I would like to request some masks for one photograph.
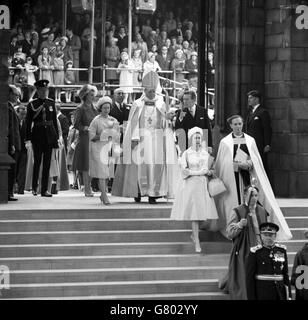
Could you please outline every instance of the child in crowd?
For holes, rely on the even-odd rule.
[[[69,69],[73,68],[73,62],[70,60],[66,62],[66,68],[64,80],[65,85],[72,85],[76,84],[76,82],[75,71]],[[68,88],[65,91],[66,100],[67,104],[70,101],[71,103],[73,90]]]
[[[28,91],[29,101],[31,101],[32,100],[35,93],[35,89],[34,84],[36,81],[34,73],[37,72],[38,68],[38,67],[32,64],[33,62],[33,61],[31,57],[27,57],[26,59],[25,68],[25,74],[27,79]]]

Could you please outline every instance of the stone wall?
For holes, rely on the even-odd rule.
[[[276,195],[283,197],[306,197],[308,193],[308,73],[308,30],[298,30],[295,26],[295,1],[279,0],[266,0],[266,26],[265,49],[266,62],[265,67],[265,103],[271,114],[273,122],[273,139],[272,152],[269,159],[269,163],[271,174],[271,179]]]

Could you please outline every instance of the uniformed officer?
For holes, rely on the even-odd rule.
[[[49,82],[48,80],[39,80],[34,84],[37,90],[38,98],[29,103],[27,107],[26,128],[26,147],[30,148],[32,143],[32,145],[34,156],[34,161],[32,183],[32,192],[35,197],[37,194],[38,180],[42,157],[43,157],[43,166],[41,184],[41,197],[51,197],[52,195],[47,192],[52,150],[54,148],[58,148],[58,142],[59,136],[56,113],[55,102],[48,98],[49,90],[48,86]]]
[[[275,223],[264,223],[260,225],[260,231],[262,242],[262,244],[252,248],[246,264],[246,283],[248,300],[288,300],[291,296],[291,290],[288,272],[288,264],[286,246],[275,243],[276,235],[280,228]]]

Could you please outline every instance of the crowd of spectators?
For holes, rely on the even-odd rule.
[[[144,70],[163,71],[176,71],[176,82],[181,83],[186,80],[196,87],[198,74],[198,8],[193,1],[174,1],[166,2],[158,1],[158,7],[153,15],[133,14],[132,57],[122,53],[128,52],[128,14],[127,1],[121,0],[113,5],[107,1],[105,49],[102,53],[101,38],[102,23],[101,10],[97,8],[95,16],[94,51],[94,65],[100,65],[103,60],[107,67],[124,69],[128,67],[136,69],[127,83],[127,77],[118,72],[110,70],[106,74],[106,81],[110,84],[121,84],[121,78],[125,78],[126,92],[135,92],[137,87],[141,85]],[[71,71],[70,68],[88,68],[90,63],[91,15],[87,12],[81,14],[73,12],[69,0],[67,22],[67,29],[62,31],[62,13],[61,8],[62,0],[45,4],[40,0],[23,3],[18,16],[14,16],[10,49],[9,65],[11,69],[11,82],[23,88],[24,100],[33,98],[33,84],[36,79],[46,79],[58,88],[65,84],[79,84],[81,79],[87,81],[87,75]],[[207,85],[212,89],[215,68],[212,57],[215,47],[213,32],[213,21],[209,21],[207,39],[207,47],[209,51]],[[55,99],[60,102],[61,96],[61,90],[56,88]],[[162,75],[167,78],[171,78],[170,72]],[[70,93],[65,96],[70,102]]]

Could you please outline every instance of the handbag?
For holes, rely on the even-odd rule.
[[[217,178],[219,177],[214,176],[213,178],[209,180],[208,185],[208,190],[211,197],[214,197],[225,192],[227,190],[224,184],[221,179]]]

